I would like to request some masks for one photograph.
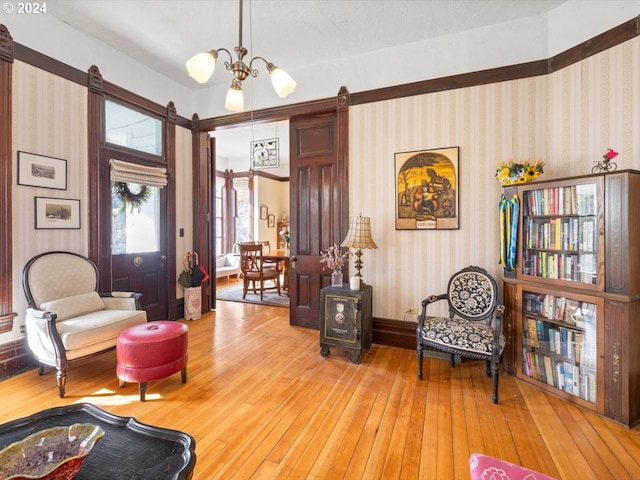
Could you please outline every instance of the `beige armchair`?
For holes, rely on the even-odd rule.
[[[25,322],[27,344],[39,363],[39,374],[43,375],[45,366],[55,367],[57,371],[57,383],[60,397],[64,396],[68,362],[101,352],[115,347],[119,333],[130,326],[145,323],[147,319],[146,312],[141,309],[140,294],[124,292],[98,293],[98,273],[96,265],[89,259],[77,254],[68,252],[48,252],[33,257],[24,267],[22,281],[28,304]]]

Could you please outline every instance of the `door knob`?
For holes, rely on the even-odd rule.
[[[136,256],[133,261],[134,266],[139,267],[143,264],[143,258],[139,256]]]
[[[296,256],[291,256],[289,260],[290,262],[290,266],[293,270],[294,269],[296,268],[296,264],[297,258]]]
[[[167,255],[161,255],[160,258],[160,266],[163,267],[164,267],[165,263],[167,259]]]

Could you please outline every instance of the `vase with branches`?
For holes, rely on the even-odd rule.
[[[332,270],[332,286],[342,286],[343,280],[343,276],[342,269],[346,264],[350,256],[350,251],[341,247],[334,243],[333,245],[327,248],[327,250],[321,251],[321,258],[320,262],[325,264],[325,268]]]

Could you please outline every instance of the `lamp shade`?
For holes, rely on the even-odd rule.
[[[244,99],[242,91],[240,87],[239,81],[234,80],[227,94],[225,102],[225,108],[231,111],[240,112],[244,111]]]
[[[270,76],[273,87],[281,98],[284,98],[294,91],[296,83],[290,75],[282,69],[276,67],[272,70],[270,70]]]
[[[215,69],[217,57],[210,52],[204,52],[195,55],[186,62],[186,67],[190,76],[200,83],[204,83],[208,81]]]
[[[345,239],[341,244],[341,246],[355,249],[376,249],[377,247],[371,236],[371,223],[369,217],[365,217],[361,216],[354,216],[350,217],[350,225]]]

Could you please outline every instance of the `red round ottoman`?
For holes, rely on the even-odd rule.
[[[172,321],[152,321],[145,324],[136,325],[128,328],[121,332],[117,339],[116,350],[117,361],[116,372],[121,387],[125,386],[126,382],[139,383],[140,400],[144,402],[147,382],[164,378],[181,371],[183,384],[187,382],[188,338],[188,327],[183,323]]]

